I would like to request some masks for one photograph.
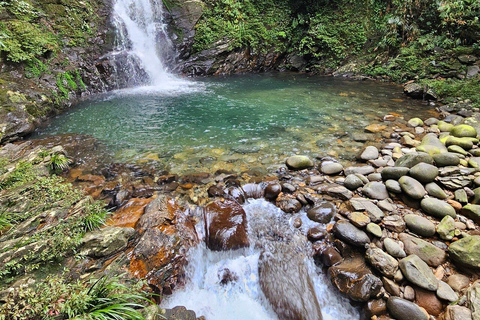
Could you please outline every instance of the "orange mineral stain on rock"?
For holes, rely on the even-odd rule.
[[[138,221],[143,214],[147,205],[154,199],[151,198],[147,199],[133,198],[128,201],[125,205],[118,210],[110,217],[106,223],[107,226],[124,227],[130,227],[135,228]]]

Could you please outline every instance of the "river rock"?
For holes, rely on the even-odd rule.
[[[325,224],[331,221],[336,211],[336,206],[329,202],[323,202],[319,204],[318,204],[314,207],[308,210],[307,213],[307,217],[311,220],[316,222]]]
[[[388,192],[385,185],[383,183],[379,182],[368,182],[362,189],[362,193],[366,196],[372,199],[382,200],[385,199],[389,197]]]
[[[336,222],[333,228],[334,235],[340,239],[352,245],[362,247],[366,244],[370,242],[368,235],[363,231],[357,228],[349,222],[344,220],[340,220]]]
[[[426,192],[422,184],[413,178],[408,176],[404,176],[399,179],[399,181],[400,185],[404,193],[414,199],[421,199],[425,196]]]
[[[216,201],[211,203],[205,207],[204,219],[205,223],[205,240],[208,248],[215,251],[232,250],[250,246],[247,233],[247,219],[246,214],[241,205],[234,201],[228,200],[222,201]]]
[[[470,309],[467,308],[462,306],[454,305],[451,305],[447,306],[445,311],[444,320],[472,320],[472,315]]]
[[[454,153],[447,152],[445,153],[441,153],[433,155],[433,159],[434,159],[436,165],[441,167],[450,166],[457,166],[460,162],[460,158]]]
[[[360,212],[355,211],[353,212],[349,212],[347,216],[351,223],[355,226],[359,228],[362,228],[367,226],[371,221],[369,217],[365,214]]]
[[[447,195],[442,188],[439,187],[436,183],[432,182],[427,184],[426,184],[425,188],[428,194],[433,197],[444,200],[447,199],[448,196]]]
[[[413,153],[408,153],[404,155],[397,160],[395,164],[396,167],[404,167],[411,168],[417,164],[423,162],[429,164],[433,164],[433,159],[428,153],[420,152],[411,152]]]
[[[477,320],[480,319],[480,281],[478,280],[473,283],[473,285],[468,289],[467,294],[467,303],[470,308],[472,315],[473,320]]]
[[[470,137],[475,138],[477,137],[477,133],[476,129],[469,125],[463,124],[458,125],[454,126],[450,132],[451,135],[455,137]]]
[[[383,218],[383,224],[385,228],[394,232],[401,232],[405,231],[406,226],[404,221],[402,217],[398,215],[390,215]]]
[[[422,140],[421,144],[417,147],[416,146],[417,151],[422,152],[428,153],[429,155],[434,156],[438,154],[446,153],[448,151],[444,144],[439,140],[436,134],[432,133],[427,133]]]
[[[381,238],[383,234],[380,226],[374,223],[369,223],[366,228],[367,232],[371,233],[373,235],[379,238]]]
[[[390,255],[379,248],[370,245],[366,252],[366,258],[369,263],[381,273],[388,277],[393,278],[398,269],[398,263],[396,259]]]
[[[388,180],[392,179],[393,180],[397,180],[406,175],[409,173],[410,169],[406,167],[386,167],[381,172],[383,180]]]
[[[435,233],[435,225],[429,220],[425,218],[415,214],[408,214],[404,216],[404,219],[409,230],[414,233],[418,235],[426,237],[430,237],[434,235]]]
[[[449,249],[450,257],[456,262],[462,265],[477,269],[480,268],[480,236],[476,235],[472,235],[461,239],[450,244]]]
[[[464,206],[461,211],[461,214],[471,219],[477,223],[477,224],[480,223],[480,205],[470,204],[468,204]]]
[[[405,299],[397,297],[393,297],[388,298],[387,305],[388,310],[393,317],[398,320],[428,320],[429,318],[428,314],[424,310],[414,303]]]
[[[373,222],[380,222],[383,218],[385,216],[382,210],[370,200],[361,198],[351,198],[350,203],[354,209],[354,210],[359,211],[366,211],[368,216],[371,220]]]
[[[468,160],[468,164],[473,168],[480,168],[480,157],[473,157]]]
[[[437,296],[435,292],[430,291],[419,288],[416,288],[415,293],[415,301],[418,306],[426,310],[427,313],[433,316],[439,316],[442,311],[444,307],[443,304]]]
[[[416,255],[409,255],[409,256],[400,260],[399,265],[400,268],[405,277],[412,283],[424,289],[431,291],[436,291],[438,287],[438,281],[435,277],[433,273],[426,263]]]
[[[429,183],[434,181],[437,176],[438,176],[439,172],[438,168],[432,165],[424,163],[419,163],[411,168],[409,173],[411,177],[415,178],[417,180],[422,183]]]
[[[415,127],[423,126],[423,121],[419,118],[414,118],[410,119],[407,123],[408,126],[416,128]]]
[[[276,244],[260,255],[258,269],[260,286],[265,296],[272,306],[274,310],[281,319],[291,319],[322,320],[321,311],[315,291],[313,282],[311,278],[306,263],[307,257],[304,255],[292,250],[291,246],[284,244]]]
[[[129,227],[125,228],[121,227],[107,227],[86,234],[82,240],[81,245],[81,254],[87,256],[95,257],[96,258],[108,256],[127,247],[129,239],[134,235],[135,231],[134,229]]]
[[[349,190],[343,186],[335,185],[330,185],[323,189],[324,192],[333,197],[338,198],[342,200],[348,200],[352,198],[353,197],[353,193]]]
[[[344,184],[344,186],[350,190],[355,190],[360,187],[361,187],[365,184],[357,175],[353,174],[349,174],[345,179]]]
[[[310,168],[314,166],[313,162],[309,157],[300,155],[296,155],[288,158],[287,157],[286,164],[289,169],[297,170],[300,170]]]
[[[445,144],[447,147],[450,146],[455,145],[460,147],[465,150],[469,150],[472,149],[473,145],[473,142],[471,138],[461,138],[450,136],[446,139]]]
[[[470,279],[466,276],[461,274],[454,274],[450,276],[449,277],[447,281],[448,285],[454,290],[458,292],[462,291],[464,288],[468,287],[470,283]]]
[[[388,253],[393,256],[398,258],[402,258],[406,257],[406,253],[405,252],[399,244],[395,241],[389,238],[385,238],[384,242],[384,246]]]
[[[454,208],[449,204],[448,203],[438,199],[434,198],[426,198],[421,201],[421,206],[422,210],[428,214],[438,218],[442,218],[448,215],[454,218],[456,217],[456,213]]]
[[[288,194],[281,194],[276,200],[275,205],[279,208],[286,213],[296,213],[300,211],[302,209],[302,205],[300,201],[293,195]]]
[[[437,296],[441,299],[451,302],[457,301],[459,297],[458,296],[452,288],[446,283],[442,281],[439,281],[439,286],[437,290]]]
[[[321,165],[321,171],[323,174],[332,175],[339,174],[343,169],[343,165],[337,162],[329,161],[323,161]]]
[[[370,165],[366,166],[355,166],[349,167],[345,169],[345,175],[356,174],[358,174],[366,176],[371,173],[375,172],[375,170],[373,166],[368,166]]]
[[[378,149],[374,146],[367,146],[360,154],[358,157],[359,159],[364,161],[373,160],[377,159],[379,157],[379,153]]]
[[[364,128],[365,132],[374,133],[380,132],[384,131],[387,127],[388,126],[376,124],[371,124]]]
[[[370,270],[366,265],[363,257],[356,255],[345,260],[339,264],[336,265],[329,268],[332,284],[341,292],[347,295],[351,300],[365,302],[376,296],[380,291],[382,287],[382,283],[380,279],[372,274]]]
[[[415,255],[417,256],[431,266],[436,267],[445,262],[446,260],[446,255],[445,251],[426,241],[409,235],[405,233],[399,235],[400,240],[404,243],[405,252],[409,255]]]
[[[385,185],[388,191],[392,192],[393,193],[398,194],[402,193],[402,189],[399,182],[395,180],[390,179],[390,180],[385,181]]]
[[[265,199],[269,200],[270,201],[275,201],[279,195],[282,190],[282,186],[278,183],[270,183],[265,187],[264,194]]]
[[[468,154],[468,152],[466,150],[459,146],[455,145],[451,145],[447,148],[450,153],[458,154],[460,155],[467,156]]]
[[[437,124],[438,127],[441,132],[449,132],[453,129],[454,125],[446,122],[444,121],[439,121]]]
[[[437,226],[437,232],[439,235],[441,239],[448,241],[452,240],[455,235],[455,220],[450,216],[445,216]]]

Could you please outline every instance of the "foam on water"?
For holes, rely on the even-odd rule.
[[[257,320],[278,319],[260,289],[258,269],[260,251],[258,244],[272,230],[264,230],[264,232],[257,232],[268,226],[281,229],[288,228],[287,232],[289,236],[297,232],[289,224],[289,217],[274,205],[263,200],[251,200],[244,206],[249,222],[249,230],[256,234],[249,234],[252,246],[246,249],[227,252],[213,252],[207,249],[203,243],[189,252],[189,264],[187,268],[187,276],[189,280],[185,288],[178,290],[171,296],[165,298],[162,307],[171,308],[181,305],[195,311],[198,316],[204,315],[208,320],[243,319],[253,319]],[[330,281],[320,268],[316,267],[312,259],[308,259],[307,265],[313,279],[315,291],[321,307],[324,320],[355,320],[360,318],[358,310],[331,285]],[[222,285],[222,279],[225,272],[229,272],[235,280]]]

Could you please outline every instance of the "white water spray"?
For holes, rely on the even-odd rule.
[[[113,10],[117,34],[116,38],[117,42],[116,50],[112,56],[118,56],[121,60],[116,68],[121,68],[121,72],[128,78],[127,85],[130,86],[147,85],[150,91],[175,91],[179,90],[183,91],[187,88],[192,86],[193,82],[180,79],[169,72],[165,62],[168,56],[174,55],[174,47],[166,32],[167,25],[163,21],[163,5],[161,1],[157,0],[116,0]]]
[[[204,243],[189,252],[189,264],[186,271],[189,280],[185,288],[175,291],[172,296],[166,296],[162,304],[163,308],[172,308],[176,306],[183,306],[196,312],[197,316],[203,315],[209,320],[277,320],[278,318],[263,294],[260,286],[258,270],[260,251],[255,245],[245,249],[225,252],[214,252],[207,249]],[[351,306],[347,298],[342,296],[333,286],[327,276],[309,259],[307,263],[307,268],[312,277],[314,289],[317,296],[324,320],[358,320],[360,316],[358,310]],[[250,243],[264,242],[272,227],[281,233],[285,232],[293,237],[295,231],[289,224],[289,220],[286,214],[272,204],[262,200],[251,200],[244,206],[249,222],[249,230],[256,234],[249,233]],[[304,212],[299,215],[306,224],[313,225]],[[227,271],[232,282],[221,283]],[[198,229],[200,238],[202,229],[201,225]],[[285,281],[279,277],[278,282]]]

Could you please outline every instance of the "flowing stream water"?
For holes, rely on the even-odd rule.
[[[47,126],[37,131],[35,138],[53,134],[76,133],[92,135],[105,145],[113,161],[149,161],[173,173],[200,171],[214,172],[220,168],[239,172],[254,169],[270,172],[283,162],[286,156],[297,153],[311,155],[328,154],[349,160],[363,144],[352,140],[363,134],[364,127],[391,111],[406,113],[416,109],[415,116],[428,116],[428,110],[416,102],[403,99],[398,87],[370,82],[358,82],[322,77],[284,73],[199,79],[195,81],[182,79],[169,73],[164,55],[171,54],[173,47],[166,34],[161,0],[116,0],[113,15],[117,29],[117,48],[110,56],[118,60],[118,72],[128,76],[135,87],[92,98],[52,120]],[[258,268],[261,251],[282,244],[288,245],[292,239],[300,239],[295,248],[305,257],[306,272],[311,276],[314,289],[325,320],[359,320],[359,311],[335,290],[326,276],[310,257],[310,244],[291,225],[292,216],[288,216],[271,204],[262,200],[253,200],[244,205],[249,225],[250,248],[227,252],[212,252],[202,244],[189,252],[188,279],[186,287],[178,290],[164,300],[163,307],[185,306],[208,320],[225,319],[278,319],[260,289]],[[279,274],[276,280],[281,285],[295,284],[297,274],[287,278]],[[313,225],[302,211],[303,229]],[[231,275],[229,282],[222,281],[225,271]],[[278,259],[287,258],[277,252],[271,251]],[[269,239],[270,232],[283,235]]]

